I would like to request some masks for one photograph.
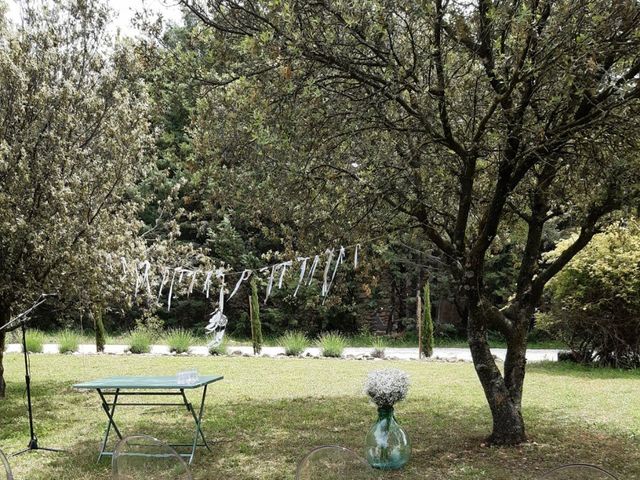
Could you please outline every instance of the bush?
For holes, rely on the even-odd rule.
[[[301,332],[287,332],[281,336],[277,343],[285,349],[285,354],[289,356],[297,356],[304,352],[309,343],[309,342],[305,334]]]
[[[79,335],[74,332],[70,330],[64,330],[59,337],[59,353],[72,353],[78,350],[79,342]]]
[[[146,330],[141,328],[137,328],[130,334],[129,341],[129,352],[136,354],[149,353],[152,339],[151,333]]]
[[[640,367],[640,257],[640,223],[631,220],[627,225],[617,225],[594,237],[590,244],[567,265],[549,284],[548,289],[551,298],[549,310],[537,316],[537,324],[539,328],[562,339],[572,350],[577,361],[621,368]],[[558,249],[550,254],[551,259],[561,253],[574,239],[570,239],[559,245]]]
[[[165,338],[165,340],[168,345],[171,352],[174,352],[179,354],[188,352],[189,349],[194,340],[192,333],[186,330],[181,328],[175,329],[169,331]]]
[[[26,333],[26,348],[28,352],[35,353],[42,353],[45,337],[44,333],[38,330],[28,330]]]
[[[321,354],[326,357],[341,357],[344,349],[347,344],[347,339],[342,335],[336,332],[330,332],[324,334],[320,337],[318,341],[318,345],[321,350]]]
[[[385,356],[385,345],[384,340],[380,337],[376,337],[372,340],[371,345],[373,349],[371,355],[375,358],[384,358]]]
[[[228,350],[228,341],[226,336],[224,336],[221,343],[219,345],[215,346],[210,346],[209,349],[209,353],[210,355],[219,356],[226,355]]]

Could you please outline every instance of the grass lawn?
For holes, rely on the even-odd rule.
[[[367,371],[394,366],[410,373],[412,384],[408,399],[397,406],[397,416],[410,435],[413,445],[413,458],[403,471],[386,474],[383,479],[535,479],[548,468],[567,462],[593,462],[615,471],[623,479],[640,478],[640,374],[553,364],[531,365],[527,377],[524,409],[532,443],[516,448],[486,448],[481,441],[490,430],[489,412],[471,363],[458,363],[211,357],[33,355],[31,359],[37,432],[41,445],[67,448],[64,454],[37,452],[10,459],[18,479],[110,479],[110,461],[95,462],[105,421],[95,392],[75,392],[70,386],[76,382],[111,375],[173,374],[184,369],[197,368],[200,373],[222,373],[226,379],[211,387],[203,429],[214,443],[213,453],[199,450],[192,470],[196,479],[293,479],[297,460],[312,447],[325,444],[339,444],[360,451],[366,431],[375,419],[375,409],[361,393]],[[21,355],[6,355],[8,398],[0,403],[0,448],[9,453],[25,447],[28,436]],[[163,439],[178,440],[179,433],[192,434],[187,414],[174,408],[168,416],[158,407],[121,409],[116,415],[125,433],[147,432]]]

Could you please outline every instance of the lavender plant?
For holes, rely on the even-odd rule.
[[[393,408],[394,404],[402,400],[406,397],[409,386],[409,376],[403,371],[396,369],[384,369],[370,372],[365,383],[364,391],[379,408]]]

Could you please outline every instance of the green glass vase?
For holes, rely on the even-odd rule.
[[[378,409],[378,420],[371,428],[365,439],[365,456],[370,465],[377,469],[390,470],[394,470],[402,468],[409,460],[411,453],[411,447],[409,439],[405,431],[398,423],[395,418],[393,407],[382,407]]]

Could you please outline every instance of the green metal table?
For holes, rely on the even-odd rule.
[[[142,406],[168,406],[185,407],[191,414],[195,423],[195,429],[192,443],[186,444],[172,444],[171,447],[191,447],[191,453],[181,453],[180,455],[189,459],[189,464],[193,463],[197,446],[203,446],[211,451],[203,432],[201,425],[208,385],[223,379],[223,376],[200,375],[198,380],[192,383],[178,383],[176,376],[128,376],[104,378],[73,385],[75,389],[96,390],[101,400],[102,407],[108,418],[104,436],[98,457],[98,462],[104,456],[112,456],[114,451],[107,451],[107,445],[112,429],[121,440],[123,436],[113,417],[117,406],[121,407]],[[124,396],[141,396],[146,398],[156,396],[179,396],[182,402],[125,402],[119,401]],[[185,390],[192,390],[203,388],[198,414],[185,394]],[[111,401],[107,401],[107,397],[112,397]],[[200,438],[203,443],[198,443]]]

